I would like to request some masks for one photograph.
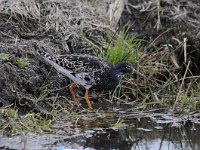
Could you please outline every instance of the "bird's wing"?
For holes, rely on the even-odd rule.
[[[98,76],[101,76],[110,70],[112,66],[109,62],[105,60],[95,56],[87,55],[86,54],[82,55],[78,54],[79,55],[73,54],[74,55],[69,55],[63,58],[63,64],[61,64],[61,66],[64,65],[63,67],[72,71],[73,72],[69,74],[73,75],[76,79],[74,81],[75,83],[77,79],[77,83],[78,83],[84,86],[89,89],[91,86],[95,85],[100,81],[100,77]]]
[[[85,73],[100,72],[104,73],[103,72],[111,67],[111,64],[107,61],[101,58],[94,56],[83,54],[85,55],[77,54],[78,55],[74,54],[73,55],[69,55],[65,57],[64,58],[61,64],[61,66],[64,65],[63,67],[72,71],[77,74],[80,73]]]
[[[99,75],[103,74],[108,71],[111,67],[112,65],[108,62],[105,60],[98,57],[84,54],[83,55],[79,54],[75,54],[64,56],[54,56],[47,53],[46,52],[43,56],[46,61],[53,66],[59,72],[68,77],[75,82],[82,85],[87,88],[89,89],[92,85],[94,85],[100,80]],[[98,76],[95,75],[99,74],[98,75]]]

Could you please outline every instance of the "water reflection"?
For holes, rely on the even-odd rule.
[[[106,120],[104,123],[104,128],[93,128],[88,131],[93,131],[89,137],[86,129],[83,130],[84,134],[78,137],[70,138],[66,138],[62,140],[56,142],[55,145],[62,145],[67,148],[71,148],[80,149],[78,147],[74,147],[69,145],[69,143],[75,143],[80,146],[82,149],[86,148],[91,148],[99,150],[114,150],[112,149],[126,150],[171,150],[175,149],[180,150],[199,150],[200,148],[199,130],[200,128],[199,124],[195,124],[189,121],[184,122],[171,122],[170,124],[167,119],[166,123],[162,122],[163,123],[156,123],[148,118],[133,119],[126,119],[124,127],[120,128],[105,128]],[[93,126],[96,126],[100,120],[94,122]],[[92,127],[92,121],[87,123]]]
[[[139,123],[138,120],[134,127],[128,127],[125,129],[116,130],[110,129],[105,130],[101,132],[95,134],[91,137],[87,139],[86,146],[92,147],[96,149],[120,149],[141,150],[145,149],[152,150],[170,150],[175,149],[186,150],[195,149],[199,150],[200,148],[199,130],[198,130],[200,126],[199,125],[188,122],[186,124],[179,127],[171,127],[171,124],[164,124],[157,126],[147,118],[143,118]],[[156,127],[161,127],[162,125],[162,128],[158,128]]]
[[[79,126],[74,128],[68,129],[64,129],[59,131],[55,134],[48,134],[36,135],[31,133],[10,137],[6,137],[0,136],[0,149],[45,149],[52,149],[67,150],[71,149],[76,150],[89,150],[93,149],[100,150],[111,150],[115,149],[120,150],[181,150],[200,150],[200,137],[199,139],[200,131],[200,124],[196,124],[189,120],[187,121],[173,122],[175,121],[169,122],[169,120],[164,121],[158,120],[157,121],[147,118],[142,118],[138,119],[134,118],[127,118],[120,127],[109,127],[108,123],[111,119],[106,120],[104,117],[100,119],[85,121],[85,122],[80,120]],[[117,121],[113,118],[113,122]]]

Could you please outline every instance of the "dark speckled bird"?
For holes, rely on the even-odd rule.
[[[131,73],[133,69],[132,68],[128,63],[124,62],[120,62],[115,65],[113,65],[104,59],[95,56],[84,54],[72,54],[64,57],[60,56],[50,55],[52,54],[42,51],[38,51],[40,55],[42,55],[45,60],[54,67],[57,71],[70,79],[75,83],[82,86],[86,89],[85,95],[84,97],[86,101],[89,108],[92,108],[90,101],[88,97],[88,90],[91,88],[108,91],[109,90],[113,90],[119,83],[121,79],[123,74]],[[73,84],[70,84],[69,88],[71,93],[72,100],[73,100],[75,105],[78,105],[77,100],[75,96],[73,88]]]

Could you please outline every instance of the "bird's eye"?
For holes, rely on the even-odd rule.
[[[128,69],[132,68],[130,66],[126,66],[127,70]]]

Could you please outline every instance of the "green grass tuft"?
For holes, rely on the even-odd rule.
[[[30,63],[29,63],[28,59],[24,58],[19,58],[21,59],[16,59],[18,60],[14,61],[14,64],[21,68],[25,68],[29,66]]]
[[[136,35],[133,35],[129,38],[126,37],[126,33],[127,32],[123,31],[117,37],[115,42],[114,43],[110,43],[107,49],[107,50],[101,52],[97,55],[105,59],[114,64],[121,61],[126,61],[131,64],[132,64],[137,61],[138,57],[138,53],[139,53],[142,47],[141,44],[140,40],[137,39]],[[113,39],[109,40],[112,41],[112,40]]]
[[[120,118],[118,118],[117,122],[114,124],[112,124],[113,129],[114,128],[118,128],[123,127],[124,123],[124,120]]]
[[[10,55],[6,53],[0,53],[0,60],[7,61],[10,59]]]
[[[22,132],[23,131],[27,131],[37,133],[45,132],[47,133],[51,132],[51,128],[52,122],[55,120],[48,118],[50,117],[45,117],[50,114],[46,114],[46,115],[39,113],[35,113],[31,112],[25,115],[19,115],[18,110],[18,109],[12,108],[10,107],[6,108],[0,109],[0,132],[2,129],[4,135],[10,136],[11,135]]]

